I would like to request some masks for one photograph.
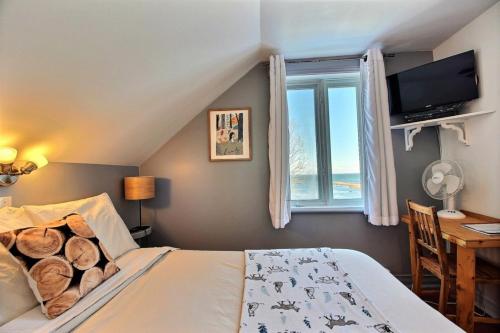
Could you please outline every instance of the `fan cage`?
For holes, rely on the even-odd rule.
[[[432,198],[439,200],[445,200],[456,195],[460,191],[464,188],[464,177],[463,170],[459,164],[455,161],[449,160],[436,160],[428,165],[425,169],[422,175],[422,185],[426,193]],[[436,165],[442,163],[451,165],[451,170],[444,175],[453,175],[457,176],[460,180],[459,186],[457,188],[453,193],[447,193],[445,184],[442,186],[436,194],[432,194],[427,187],[427,183],[428,179],[432,178],[433,174],[432,168]]]

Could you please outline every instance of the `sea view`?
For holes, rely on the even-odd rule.
[[[360,184],[361,182],[359,173],[341,173],[337,174],[332,174],[333,192],[334,199],[356,199],[361,198],[361,191]],[[290,180],[291,184],[291,200],[311,200],[318,199],[318,175],[292,175]]]

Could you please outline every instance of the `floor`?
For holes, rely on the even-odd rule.
[[[438,306],[439,290],[427,290],[423,292],[422,299],[437,310]],[[494,324],[496,325],[489,324],[475,323],[475,333],[496,333],[500,332],[500,324]],[[455,312],[455,305],[454,300],[451,300],[448,305],[447,313],[454,314]],[[480,314],[484,313],[480,309],[476,309],[476,313]],[[452,322],[454,319],[454,315],[450,315],[449,318]]]

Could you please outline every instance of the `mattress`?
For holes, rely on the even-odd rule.
[[[64,331],[71,329],[79,333],[102,331],[103,332],[201,332],[214,333],[235,332],[239,331],[244,285],[245,258],[243,252],[198,251],[176,250],[165,255],[140,272],[140,276],[114,295],[107,297],[106,302],[96,303],[86,316],[75,318],[58,329]],[[336,258],[343,269],[349,272],[351,278],[384,316],[400,332],[461,332],[463,331],[417,297],[377,262],[359,251],[336,249]],[[137,249],[126,255],[142,261],[153,261],[152,256],[143,255],[150,249]],[[27,326],[24,322],[29,316],[20,321],[8,324],[9,332],[23,332],[28,330],[11,330]],[[31,316],[37,316],[38,308],[31,310]],[[43,320],[40,316],[37,325],[41,325]]]

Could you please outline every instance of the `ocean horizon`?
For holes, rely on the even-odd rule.
[[[357,199],[361,198],[361,177],[360,173],[332,173],[333,193],[334,199]],[[290,179],[291,187],[291,200],[313,200],[318,199],[319,194],[318,191],[318,174],[302,174],[300,175],[291,175]]]

